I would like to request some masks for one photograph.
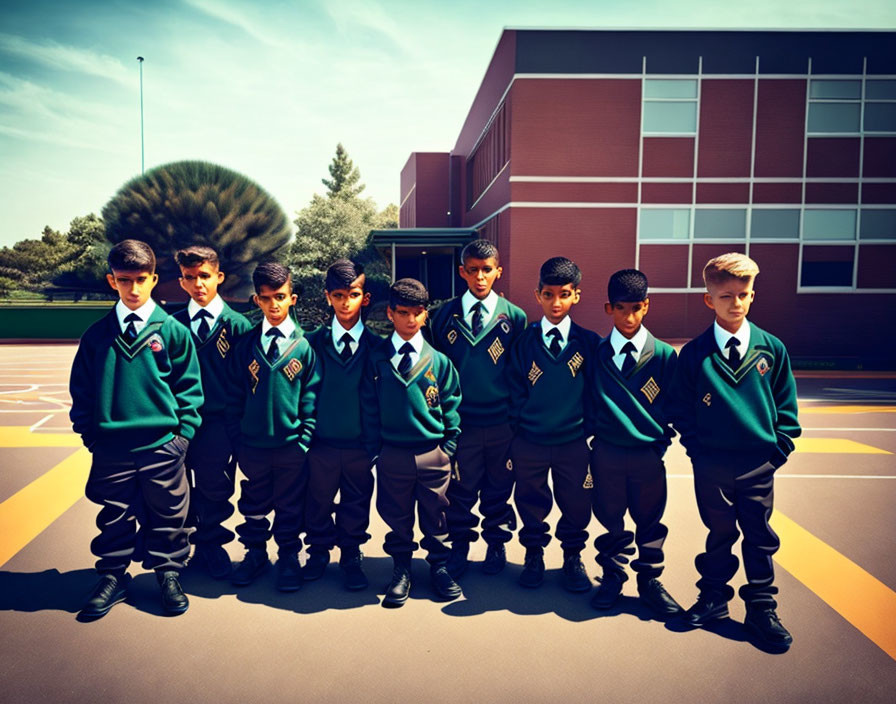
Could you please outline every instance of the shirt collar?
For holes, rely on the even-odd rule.
[[[497,305],[498,296],[493,290],[481,301],[474,296],[468,289],[461,297],[461,302],[464,319],[470,314],[471,309],[476,302],[481,302],[484,309],[483,315],[490,315],[494,313]]]
[[[614,352],[614,356],[621,354],[622,348],[626,343],[631,342],[635,347],[635,359],[639,358],[647,339],[647,332],[644,326],[641,325],[635,335],[630,339],[625,338],[614,325],[610,337],[610,342]]]
[[[295,323],[288,315],[285,320],[276,327],[282,332],[285,338],[290,338],[296,329]],[[262,324],[262,338],[273,327],[265,317]]]
[[[399,336],[395,331],[390,338],[393,347],[397,352],[407,341],[413,346],[414,351],[417,355],[421,355],[424,340],[422,334],[418,331],[411,339],[406,341]]]
[[[125,323],[125,319],[129,314],[134,313],[140,317],[142,324],[146,324],[157,306],[152,297],[147,302],[135,310],[131,310],[120,300],[116,303],[115,310],[120,325],[123,331],[127,327],[127,323]]]
[[[187,306],[188,315],[191,321],[198,312],[203,309],[207,311],[213,318],[208,322],[211,327],[223,311],[224,306],[223,299],[217,294],[205,307],[201,306],[191,298]]]
[[[547,334],[550,330],[555,328],[558,329],[561,334],[563,342],[564,341],[568,340],[571,326],[571,319],[569,315],[566,315],[560,323],[555,326],[546,319],[546,317],[542,317],[541,324],[542,335],[547,339]]]
[[[714,323],[714,335],[716,343],[720,351],[722,351],[726,359],[728,355],[727,346],[728,341],[732,338],[737,338],[740,343],[738,347],[741,357],[745,356],[747,350],[750,342],[750,324],[745,318],[737,332],[733,334],[721,327],[716,320]]]
[[[359,341],[364,329],[364,325],[360,318],[354,326],[348,330],[345,329],[334,315],[331,325],[331,332],[334,345],[337,349],[341,349],[341,344],[342,338],[346,332],[351,335],[354,342],[357,343]]]

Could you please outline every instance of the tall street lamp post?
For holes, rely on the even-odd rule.
[[[139,63],[140,71],[140,114],[141,158],[141,176],[145,171],[144,148],[144,128],[143,105],[143,69],[142,69],[144,57],[138,55],[137,59]]]

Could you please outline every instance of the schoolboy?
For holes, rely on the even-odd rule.
[[[581,272],[575,263],[565,257],[554,257],[542,264],[535,296],[544,313],[541,320],[528,326],[513,347],[510,373],[512,406],[511,417],[516,433],[511,445],[511,465],[516,477],[515,502],[522,525],[518,538],[526,550],[524,567],[518,580],[521,586],[535,588],[542,584],[545,568],[543,553],[551,538],[546,519],[553,505],[553,497],[547,482],[549,470],[561,515],[556,528],[556,535],[563,548],[563,585],[570,592],[590,591],[591,584],[580,556],[587,539],[587,527],[591,517],[591,489],[593,484],[588,465],[588,448],[585,437],[585,369],[600,338],[596,334],[573,323],[568,313],[580,299]]]
[[[153,250],[144,243],[129,238],[113,246],[109,254],[107,281],[121,298],[110,313],[89,327],[82,337],[72,368],[70,383],[72,424],[93,456],[85,496],[102,507],[96,520],[100,533],[91,543],[100,579],[79,617],[87,620],[101,617],[125,597],[130,578],[126,570],[136,556],[137,520],[139,514],[144,541],[143,567],[154,570],[160,585],[164,612],[173,615],[185,612],[190,604],[177,579],[189,556],[187,520],[189,489],[184,460],[188,445],[201,421],[198,410],[203,401],[200,370],[190,333],[154,303],[150,295],[158,280]]]
[[[510,394],[506,370],[513,342],[526,327],[526,315],[522,310],[494,292],[493,286],[503,273],[496,246],[485,239],[476,239],[462,249],[459,273],[469,288],[464,294],[445,303],[434,313],[429,326],[434,347],[448,356],[458,371],[464,395],[460,410],[462,432],[458,444],[456,469],[449,485],[447,515],[451,553],[446,566],[456,580],[467,569],[470,543],[478,539],[476,528],[480,520],[472,511],[478,500],[482,518],[482,536],[488,545],[482,571],[497,575],[506,565],[505,545],[513,536],[517,521],[510,500],[513,487],[513,472],[506,467],[512,433],[509,422]]]
[[[205,401],[201,409],[202,423],[191,443],[186,458],[187,469],[192,474],[191,523],[197,528],[190,538],[195,547],[193,559],[200,563],[213,578],[224,579],[231,573],[230,557],[223,546],[233,539],[234,533],[222,524],[234,513],[231,501],[235,486],[236,454],[232,432],[227,431],[224,412],[227,402],[228,373],[227,362],[235,338],[251,329],[249,321],[226,304],[217,292],[226,275],[221,271],[217,252],[210,247],[196,245],[177,251],[174,258],[181,271],[180,286],[191,298],[187,306],[172,316],[191,331],[200,364]]]
[[[321,327],[307,336],[320,365],[322,381],[318,396],[317,415],[314,438],[308,457],[309,480],[306,507],[307,542],[309,555],[303,570],[305,581],[321,578],[330,558],[330,550],[338,544],[345,587],[351,591],[365,589],[369,583],[363,571],[361,547],[371,536],[367,533],[374,482],[370,460],[361,440],[361,406],[359,395],[362,377],[370,351],[383,340],[365,326],[361,319],[362,309],[370,304],[370,295],[365,289],[366,279],[363,266],[347,259],[338,259],[327,269],[325,281],[327,303],[333,308],[332,325]],[[338,491],[340,497],[333,520],[334,502]]]
[[[393,558],[393,574],[382,603],[386,607],[399,607],[407,600],[411,584],[411,557],[418,544],[414,540],[414,511],[416,506],[422,537],[421,545],[427,552],[432,587],[440,598],[448,600],[461,596],[462,592],[445,567],[449,552],[445,511],[447,504],[446,494],[460,430],[458,408],[461,402],[459,378],[451,361],[426,342],[420,331],[427,318],[428,291],[418,280],[399,279],[391,286],[387,314],[394,327],[392,337],[370,353],[365,381],[361,387],[362,431],[365,447],[377,467],[377,510],[390,529],[385,538],[384,550]]]
[[[241,483],[241,494],[237,506],[245,521],[235,529],[246,550],[245,556],[232,572],[231,581],[236,587],[248,585],[269,568],[267,543],[272,533],[278,548],[276,588],[284,593],[301,589],[303,578],[298,556],[304,520],[305,491],[307,482],[306,457],[315,426],[315,406],[320,379],[315,355],[303,333],[290,316],[290,309],[296,302],[289,270],[277,261],[258,264],[253,274],[254,301],[264,314],[264,319],[236,342],[231,361],[231,398],[227,411],[229,425],[239,424],[238,461],[245,478]],[[272,511],[274,515],[272,528],[267,517]]]
[[[649,307],[647,276],[638,270],[626,269],[614,273],[608,281],[608,299],[603,308],[613,322],[613,330],[598,346],[593,365],[589,366],[587,378],[592,399],[593,442],[590,465],[594,482],[592,501],[594,515],[606,532],[595,539],[596,561],[602,569],[599,586],[590,602],[595,609],[610,609],[616,602],[628,577],[624,569],[634,551],[632,543],[636,543],[638,555],[630,564],[636,575],[640,599],[659,616],[665,618],[682,611],[659,580],[664,564],[663,545],[669,529],[661,522],[667,498],[665,469],[663,456],[674,435],[663,408],[675,368],[676,354],[671,346],[655,338],[642,323]],[[627,509],[637,528],[634,534],[623,527]]]
[[[748,583],[738,591],[746,603],[745,629],[765,647],[787,649],[793,638],[777,617],[772,556],[779,548],[779,539],[768,523],[773,509],[774,474],[794,449],[794,440],[801,432],[797,415],[797,393],[787,352],[782,342],[746,319],[755,296],[753,285],[760,268],[752,259],[740,253],[728,253],[710,260],[704,269],[705,303],[715,314],[715,323],[681,350],[670,397],[669,414],[693,465],[696,496],[700,516],[709,531],[705,552],[696,557],[699,593],[697,601],[682,617],[685,624],[697,627],[728,615],[727,603],[735,593],[728,584],[739,566],[731,548],[742,532],[742,557]]]

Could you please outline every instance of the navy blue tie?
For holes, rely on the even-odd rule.
[[[278,338],[284,337],[283,333],[276,327],[272,327],[266,334],[266,336],[270,337],[270,344],[267,350],[266,354],[268,361],[272,364],[276,361],[280,353],[279,351]]]
[[[414,351],[414,347],[408,341],[396,352],[403,355],[398,366],[398,372],[403,375],[406,375],[410,370],[412,366],[411,358],[410,354]]]
[[[728,350],[728,364],[734,371],[740,366],[741,360],[741,356],[738,349],[740,342],[736,337],[732,337],[728,342],[726,346]]]
[[[205,309],[201,309],[193,316],[192,321],[201,320],[195,333],[200,340],[205,340],[210,331],[210,325],[208,320],[214,316]]]
[[[636,347],[630,340],[622,348],[621,353],[625,355],[622,366],[621,371],[626,376],[636,365],[635,355]]]
[[[341,360],[344,362],[348,361],[352,356],[352,352],[351,343],[354,339],[350,333],[346,333],[341,337],[341,342],[343,346],[340,356]]]
[[[553,328],[546,333],[551,339],[548,349],[554,357],[558,357],[562,350],[560,342],[562,336],[560,332],[557,328]]]
[[[474,336],[478,336],[482,332],[483,326],[483,306],[481,302],[477,301],[471,308],[473,314],[471,322],[471,329]]]
[[[135,323],[142,320],[136,313],[131,313],[124,318],[125,322],[129,323],[124,332],[125,338],[130,342],[134,341],[138,335],[136,328]]]

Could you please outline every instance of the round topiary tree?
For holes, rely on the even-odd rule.
[[[113,244],[128,238],[138,239],[150,245],[156,253],[161,284],[172,281],[180,275],[173,255],[178,249],[194,244],[210,245],[219,253],[222,268],[227,277],[220,290],[225,297],[243,299],[252,293],[251,275],[258,261],[284,255],[292,232],[288,218],[273,197],[246,176],[216,164],[200,161],[181,161],[159,166],[126,183],[105,206],[102,212],[107,238]]]

